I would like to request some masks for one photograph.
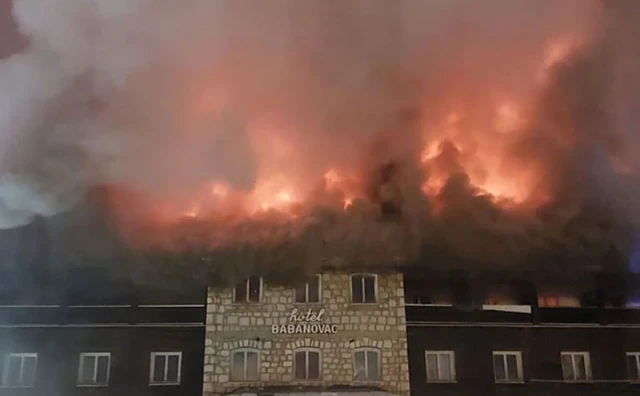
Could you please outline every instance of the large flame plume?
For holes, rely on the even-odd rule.
[[[4,59],[0,65],[0,87],[11,94],[0,104],[0,222],[5,228],[27,223],[36,215],[51,216],[76,206],[94,186],[106,186],[109,214],[129,247],[137,251],[199,252],[213,261],[261,262],[326,261],[368,264],[407,262],[439,252],[485,262],[510,262],[557,255],[583,261],[626,246],[618,228],[637,227],[637,163],[635,159],[638,94],[638,51],[631,43],[639,36],[631,15],[638,15],[638,6],[629,1],[566,0],[553,2],[379,1],[184,1],[180,3],[146,0],[58,2],[43,13],[38,1],[15,1],[13,12],[21,33],[30,40],[24,50]]]

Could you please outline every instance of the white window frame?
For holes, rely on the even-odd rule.
[[[77,387],[108,387],[110,380],[111,358],[111,352],[84,352],[79,354],[79,360],[77,382]],[[88,357],[95,357],[93,372],[93,383],[89,384],[81,383],[82,379],[82,376],[85,360]],[[98,357],[104,357],[108,357],[107,374],[106,383],[96,383],[97,379],[98,369]]]
[[[427,374],[427,383],[454,383],[458,380],[456,379],[455,360],[455,352],[450,350],[425,350],[425,366]],[[441,378],[440,368],[439,361],[441,356],[449,356],[449,367],[451,375],[451,379],[446,380]],[[436,355],[438,376],[438,379],[428,379],[428,355]]]
[[[627,352],[626,355],[627,361],[626,359],[627,366],[628,364],[628,358],[630,357],[634,357],[635,359],[635,367],[628,367],[628,371],[630,375],[632,370],[635,370],[637,378],[629,378],[631,382],[636,383],[640,382],[640,352]]]
[[[359,382],[380,382],[382,372],[381,351],[376,348],[358,348],[353,350],[352,357],[353,361],[354,381]],[[365,374],[368,373],[369,364],[368,360],[368,356],[367,352],[373,352],[377,354],[377,360],[378,364],[377,371],[377,379],[370,379],[366,378],[361,380],[357,379],[357,374],[356,353],[364,351],[365,361]]]
[[[167,386],[180,385],[181,381],[182,357],[182,352],[150,352],[150,363],[149,382],[149,386]],[[153,377],[155,370],[155,361],[157,356],[162,356],[165,358],[164,377],[163,381],[154,381]],[[178,356],[177,377],[176,381],[167,381],[168,371],[168,359],[172,356]]]
[[[349,280],[350,300],[352,304],[360,304],[367,305],[378,304],[379,302],[378,279],[378,275],[373,273],[351,273]],[[374,277],[374,302],[364,302],[366,301],[358,302],[354,302],[353,285],[353,276],[362,276],[362,284],[363,300],[366,300],[365,295],[365,288],[364,277]]]
[[[493,366],[494,376],[495,383],[499,384],[520,383],[524,383],[524,375],[522,355],[522,351],[493,351],[492,356],[492,362]],[[494,362],[495,356],[501,356],[503,360],[505,373],[505,378],[508,377],[508,363],[507,356],[516,356],[516,370],[518,378],[513,380],[508,378],[500,381],[497,377],[496,367]]]
[[[257,302],[249,301],[250,288],[248,287],[250,286],[249,282],[251,277],[249,277],[245,280],[246,288],[246,295],[242,301],[238,301],[236,297],[236,284],[232,290],[232,304],[255,304],[263,302],[263,287],[264,285],[262,277],[258,277],[259,279],[259,296]]]
[[[562,351],[560,355],[561,355],[561,368],[562,366],[562,356],[570,356],[572,363],[572,367],[574,374],[574,379],[565,379],[564,382],[578,383],[589,382],[593,381],[591,366],[590,357],[590,352],[580,351]],[[585,369],[586,379],[575,379],[576,367],[575,356],[582,356],[584,360],[585,364]],[[563,372],[563,380],[564,378],[564,370]]]
[[[293,379],[296,381],[322,381],[322,351],[317,348],[300,348],[294,350],[294,372]],[[318,365],[319,367],[318,378],[308,378],[309,370],[309,352],[318,353]],[[296,378],[295,374],[297,370],[295,366],[297,360],[295,355],[299,353],[305,353],[305,378]]]
[[[318,301],[310,302],[309,299],[309,282],[305,282],[305,300],[304,302],[300,302],[296,301],[297,299],[297,293],[298,289],[294,289],[294,303],[299,304],[318,304],[322,303],[322,278],[321,274],[317,274],[313,277],[317,278],[318,282]]]
[[[255,382],[260,381],[261,373],[261,357],[260,350],[253,348],[239,348],[231,350],[231,361],[230,378],[230,382]],[[257,354],[257,380],[251,380],[247,379],[248,368],[246,354],[249,352]],[[233,378],[233,374],[234,360],[237,353],[241,353],[245,354],[243,374],[243,378],[241,379]]]
[[[35,387],[35,382],[37,378],[38,353],[9,353],[5,355],[4,362],[2,377],[2,388],[31,388]],[[19,375],[20,377],[19,384],[8,384],[9,368],[9,361],[13,358],[20,358],[20,371]],[[34,375],[34,384],[23,384],[24,370],[24,361],[29,358],[35,358]]]

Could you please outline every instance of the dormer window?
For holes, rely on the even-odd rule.
[[[257,303],[261,301],[262,289],[262,278],[257,276],[253,276],[244,281],[237,285],[234,289],[234,303]]]

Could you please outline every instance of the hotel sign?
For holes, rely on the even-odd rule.
[[[325,309],[320,309],[317,313],[310,309],[305,312],[299,312],[297,308],[294,308],[289,315],[289,324],[283,325],[273,325],[271,329],[273,334],[333,334],[337,332],[337,325],[323,323],[323,318],[325,313]]]

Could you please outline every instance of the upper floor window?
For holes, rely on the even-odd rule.
[[[257,381],[259,378],[259,369],[260,365],[259,360],[259,351],[254,349],[239,349],[232,352],[232,358],[231,381]]]
[[[182,352],[152,352],[150,356],[150,370],[149,385],[176,385],[180,384],[181,374],[181,364]]]
[[[580,300],[577,296],[570,293],[540,293],[538,296],[538,306],[545,308],[561,307],[576,308],[581,306]]]
[[[377,276],[372,274],[355,274],[351,276],[351,285],[352,303],[375,303],[377,300]]]
[[[629,374],[629,380],[636,382],[640,381],[640,352],[630,352],[626,354],[627,359],[627,363]]]
[[[521,352],[513,351],[494,351],[493,354],[494,378],[496,383],[518,383],[524,381],[523,371],[522,356]]]
[[[354,351],[354,368],[355,372],[354,379],[357,381],[378,381],[380,376],[380,366],[379,351],[375,349],[365,349],[367,348]]]
[[[425,351],[426,358],[427,380],[429,382],[455,382],[455,355],[453,351]]]
[[[32,387],[35,385],[37,362],[37,353],[10,353],[5,356],[2,377],[2,387]]]
[[[109,381],[111,353],[81,353],[79,365],[77,385],[80,386],[107,386]]]
[[[245,303],[247,302],[254,303],[260,302],[262,293],[262,278],[257,276],[251,276],[246,280],[239,284],[234,288],[234,303]]]
[[[295,379],[300,380],[319,380],[320,378],[321,366],[320,351],[316,349],[301,349],[295,351],[294,367]]]
[[[590,362],[590,356],[589,352],[562,352],[561,355],[562,368],[563,372],[563,377],[565,381],[575,382],[580,381],[590,381],[592,377]]]
[[[316,275],[310,280],[306,283],[302,285],[295,290],[295,303],[316,303],[320,302],[321,294],[321,275]]]

